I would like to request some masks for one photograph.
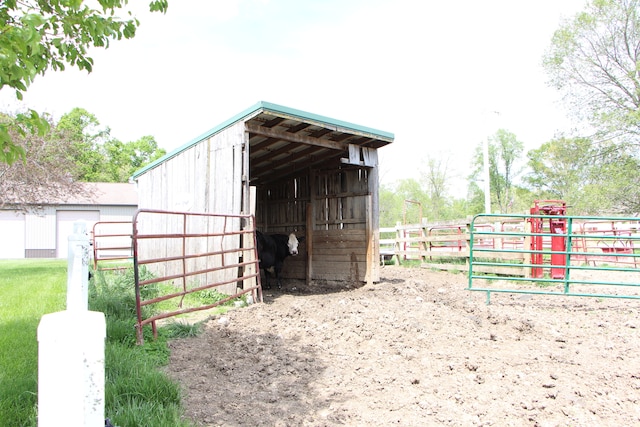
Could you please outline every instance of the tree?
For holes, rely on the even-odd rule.
[[[382,184],[379,189],[379,199],[380,207],[379,205],[380,225],[382,227],[390,227],[395,225],[397,221],[399,221],[401,217],[401,205],[397,202],[397,198],[394,190],[391,186]]]
[[[449,176],[448,171],[448,157],[442,158],[427,157],[426,165],[427,169],[422,172],[423,181],[425,182],[430,201],[429,208],[430,213],[429,217],[442,219],[445,215],[447,201],[446,200],[447,184]]]
[[[127,182],[134,171],[165,154],[165,150],[159,148],[154,138],[148,135],[132,142],[124,143],[112,138],[108,127],[102,127],[94,115],[81,108],[76,108],[66,114],[56,123],[49,118],[48,126],[50,130],[44,137],[33,133],[11,135],[13,139],[26,154],[24,161],[19,161],[12,164],[0,163],[0,208],[7,206],[20,211],[37,210],[42,204],[57,203],[79,195],[90,200],[90,194],[85,193],[86,186],[78,185],[78,182]],[[0,123],[11,119],[11,115],[0,115]]]
[[[92,182],[108,182],[105,171],[107,160],[102,146],[110,139],[110,129],[101,127],[100,122],[93,114],[81,108],[75,108],[63,115],[52,131],[52,137],[73,147],[72,154],[77,170],[76,176],[79,181]]]
[[[581,188],[591,180],[591,173],[590,166],[598,159],[598,152],[593,148],[591,140],[584,138],[573,138],[559,137],[543,144],[540,148],[531,150],[527,154],[529,167],[531,172],[524,177],[524,181],[528,183],[536,193],[545,198],[556,199],[566,199],[579,192]]]
[[[0,90],[10,88],[14,90],[18,99],[22,99],[23,94],[38,75],[44,75],[49,69],[62,70],[68,65],[91,72],[94,60],[87,54],[90,47],[108,48],[111,41],[134,37],[140,22],[133,17],[130,11],[126,11],[127,17],[119,18],[116,13],[126,8],[128,0],[96,0],[88,5],[82,0],[3,0],[0,4]],[[14,139],[19,136],[26,137],[28,133],[43,136],[48,130],[49,121],[32,110],[0,123],[0,163],[12,163],[19,159],[25,160],[26,153],[23,145]],[[153,0],[149,3],[151,11],[167,12],[168,0]]]
[[[106,142],[104,148],[106,155],[106,169],[107,177],[103,180],[117,182],[127,182],[134,172],[147,164],[156,160],[167,153],[164,149],[159,148],[153,136],[145,136],[135,141],[123,143],[118,140],[113,139]]]
[[[508,213],[512,210],[515,200],[515,196],[512,192],[515,178],[520,174],[521,170],[518,165],[518,161],[524,149],[524,145],[521,141],[517,140],[516,135],[504,129],[499,129],[494,136],[489,137],[489,174],[491,197],[492,205],[496,204],[500,213]],[[482,144],[482,142],[476,149],[473,161],[473,172],[469,179],[473,181],[478,181],[482,174],[484,166]]]
[[[477,176],[479,177],[478,172],[474,172],[469,178],[468,190],[467,195],[467,208],[466,215],[474,215],[484,213],[485,209],[484,190],[479,184]]]
[[[640,161],[637,155],[623,152],[614,148],[611,150],[599,150],[607,154],[601,156],[601,161],[594,173],[601,179],[598,182],[598,198],[594,202],[595,205],[593,210],[600,213],[604,210],[616,214],[636,216],[640,215],[640,190],[637,185],[640,181]]]
[[[11,135],[14,141],[26,155],[25,160],[14,164],[0,163],[0,208],[10,207],[18,211],[36,210],[44,204],[54,203],[81,195],[86,196],[82,187],[75,184],[76,163],[73,158],[75,148],[72,143],[41,136],[31,133]],[[2,116],[2,120],[9,120],[8,116]]]
[[[103,127],[93,114],[81,108],[75,108],[70,112],[63,115],[52,131],[52,137],[71,145],[74,149],[71,151],[76,167],[76,176],[79,181],[90,182],[127,182],[136,170],[166,154],[164,149],[159,148],[153,136],[145,136],[135,141],[124,143],[112,137],[108,127]]]
[[[559,137],[543,144],[539,149],[530,150],[527,154],[530,173],[525,176],[524,180],[532,190],[535,198],[540,199],[565,200],[572,209],[572,214],[587,214],[591,213],[589,206],[596,206],[592,199],[595,195],[594,189],[597,185],[598,175],[595,170],[596,164],[599,160],[599,153],[588,138],[573,138]]]
[[[427,205],[429,200],[428,196],[423,190],[419,182],[414,179],[410,178],[400,180],[391,187],[382,186],[380,190],[380,222],[382,226],[393,226],[398,222],[405,222],[405,218],[408,223],[419,223],[424,212],[420,211],[419,207]],[[406,203],[407,200],[419,203]]]
[[[639,8],[640,0],[591,0],[587,5],[585,11],[576,15],[574,19],[565,23],[554,34],[550,47],[543,60],[544,67],[551,79],[550,83],[564,93],[565,99],[575,114],[579,117],[586,120],[602,134],[612,136],[627,135],[637,141],[640,134],[640,19]]]
[[[595,139],[590,151],[595,153],[593,158],[597,160],[587,166],[591,173],[592,182],[597,181],[597,186],[589,189],[590,193],[597,187],[596,195],[587,210],[606,209],[622,213],[637,213],[640,206],[640,189],[637,184],[638,177],[637,166],[640,162],[640,35],[640,0],[591,0],[587,5],[585,11],[576,15],[574,19],[565,23],[555,33],[543,63],[553,85],[561,91],[575,115],[584,120],[595,129]]]

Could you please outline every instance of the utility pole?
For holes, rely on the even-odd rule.
[[[487,136],[483,142],[483,160],[484,166],[483,177],[485,185],[484,191],[485,201],[485,213],[490,214],[491,212],[491,195],[490,174],[489,151],[489,137]],[[491,111],[492,115],[496,115],[494,120],[489,120],[490,124],[496,125],[498,124],[496,119],[500,118],[501,112],[493,110],[495,111]]]
[[[485,209],[485,213],[490,214],[491,212],[491,205],[490,184],[489,161],[489,143],[488,137],[484,139],[483,146],[484,178],[484,187]]]

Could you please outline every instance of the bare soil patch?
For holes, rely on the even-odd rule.
[[[491,305],[485,305],[485,294],[466,291],[466,275],[385,266],[380,283],[340,291],[304,288],[300,283],[267,295],[264,304],[255,304],[209,320],[201,337],[171,341],[171,360],[167,370],[183,386],[188,417],[203,426],[367,426],[395,424],[405,426],[549,426],[640,425],[640,301],[572,297],[492,294]]]

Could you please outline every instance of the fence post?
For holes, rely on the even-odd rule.
[[[86,224],[81,221],[74,223],[73,234],[68,237],[68,264],[67,287],[67,310],[88,310],[88,276],[89,252],[89,239],[87,233]]]
[[[106,334],[106,323],[103,313],[88,311],[88,283],[89,243],[84,224],[76,223],[74,227],[74,234],[69,237],[69,250],[67,290],[67,310],[55,313],[45,314],[41,319],[37,333],[39,349],[38,356],[38,427],[44,427],[65,425],[74,426],[101,427],[105,425],[104,408],[104,349]]]
[[[401,242],[402,238],[402,233],[401,224],[398,220],[396,223],[396,241],[394,246],[395,250],[395,256],[397,264],[398,265],[402,264],[401,263],[400,257],[399,253],[402,251],[406,251],[406,244],[405,242]]]
[[[472,261],[473,259],[472,242],[473,221],[474,222],[473,216],[468,215],[466,218],[465,226],[466,230],[466,243],[465,241],[466,248],[466,252],[469,254],[466,258],[466,262],[467,270],[469,274],[469,279],[472,275]],[[471,288],[471,279],[470,279],[469,286]]]

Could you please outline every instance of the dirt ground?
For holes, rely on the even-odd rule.
[[[382,425],[423,426],[640,426],[640,301],[575,297],[492,294],[489,306],[484,293],[466,291],[466,275],[390,266],[381,269],[382,282],[339,291],[306,288],[299,284],[265,294],[265,304],[255,304],[209,320],[202,336],[172,341],[169,374],[183,385],[187,416],[202,426],[374,426]]]

